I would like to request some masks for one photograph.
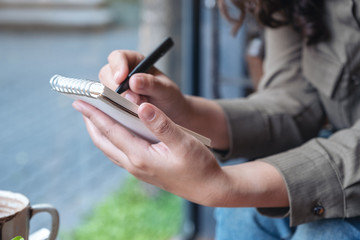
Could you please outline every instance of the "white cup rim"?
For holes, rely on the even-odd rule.
[[[20,193],[13,192],[4,190],[0,190],[0,210],[1,208],[6,209],[11,209],[14,211],[8,215],[5,215],[4,218],[6,218],[15,214],[22,211],[24,209],[30,204],[29,199],[24,195]],[[15,202],[5,201],[8,200],[11,199],[16,200]]]

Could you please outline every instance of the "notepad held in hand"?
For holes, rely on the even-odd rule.
[[[160,142],[149,129],[142,123],[137,114],[138,106],[124,98],[119,94],[110,89],[99,82],[88,80],[64,77],[59,75],[55,75],[50,80],[50,84],[52,89],[74,99],[78,99],[86,102],[97,108],[120,123],[121,124],[136,134],[153,143]],[[211,143],[210,139],[180,126],[179,127],[196,138],[210,148]]]

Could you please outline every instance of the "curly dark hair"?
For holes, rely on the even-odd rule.
[[[325,11],[324,0],[231,0],[232,4],[236,6],[240,10],[240,14],[238,17],[230,16],[225,0],[218,0],[220,10],[226,19],[232,23],[233,23],[233,32],[236,32],[241,26],[245,18],[247,12],[253,13],[257,19],[262,25],[274,28],[286,25],[291,25],[305,37],[308,45],[315,44],[327,40],[329,36],[328,28],[325,22]]]

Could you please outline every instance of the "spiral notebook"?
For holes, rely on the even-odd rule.
[[[88,80],[64,77],[59,75],[55,75],[50,80],[50,84],[52,89],[74,99],[78,99],[86,102],[97,108],[120,123],[121,124],[136,134],[153,143],[160,142],[149,129],[142,123],[137,114],[138,106],[124,98],[119,94],[110,89],[99,82]],[[201,135],[183,127],[179,126],[182,129],[196,138],[204,144],[209,147],[211,146],[211,140]]]

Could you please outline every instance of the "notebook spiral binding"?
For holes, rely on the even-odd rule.
[[[50,80],[50,84],[53,90],[60,92],[69,94],[73,94],[91,97],[95,97],[100,94],[103,89],[103,85],[101,83],[93,81],[73,78],[70,78],[59,75],[54,75]]]

